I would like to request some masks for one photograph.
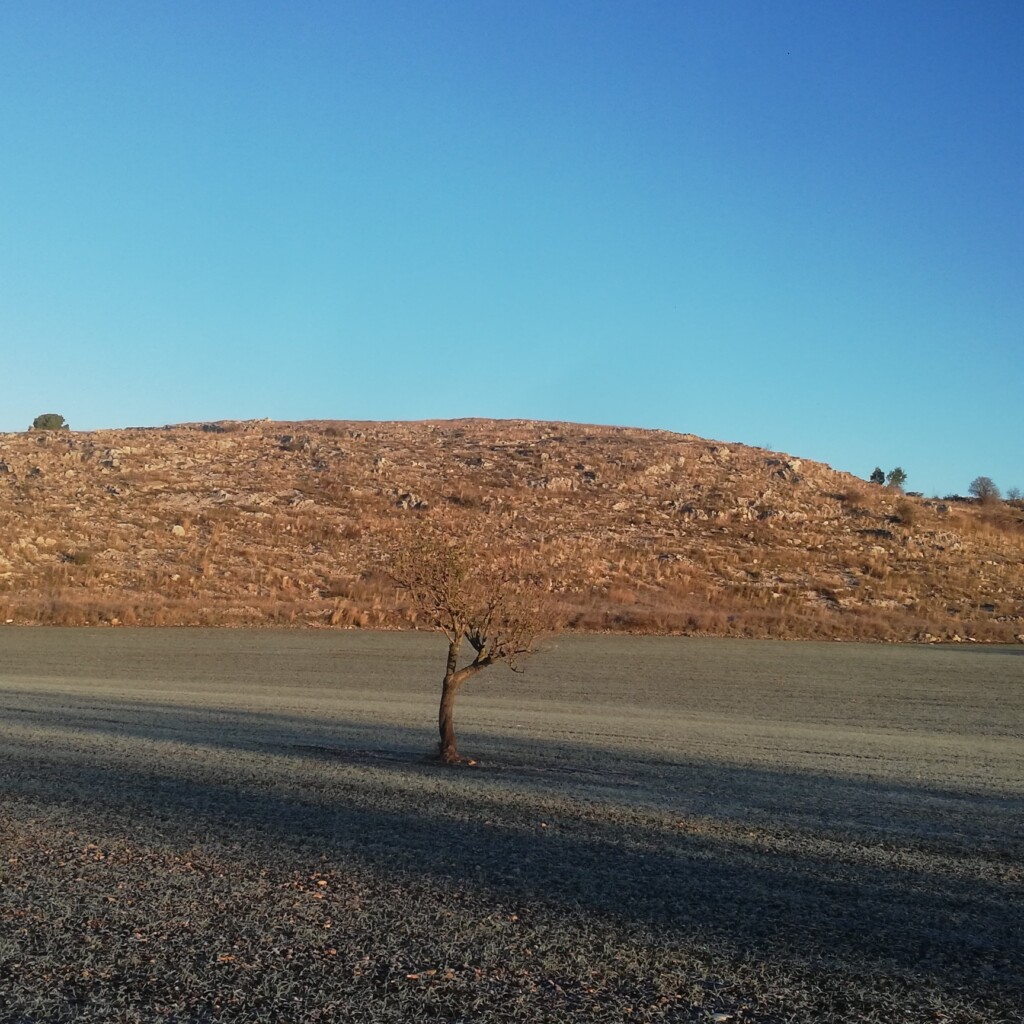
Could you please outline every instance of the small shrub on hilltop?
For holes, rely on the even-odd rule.
[[[999,501],[1001,496],[998,488],[992,480],[986,476],[979,476],[972,481],[969,487],[970,494],[977,498],[982,504],[987,504]]]
[[[35,418],[30,429],[35,430],[68,430],[69,426],[62,415],[54,413],[44,413]]]
[[[897,466],[889,472],[886,478],[886,484],[891,488],[898,490],[902,489],[907,479],[907,474],[901,468]]]

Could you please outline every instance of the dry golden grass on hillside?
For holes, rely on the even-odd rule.
[[[82,433],[52,432],[0,435],[0,615],[5,621],[76,624],[284,624],[384,628],[416,626],[415,615],[376,567],[401,534],[422,517],[491,524],[496,545],[537,548],[557,611],[571,629],[751,636],[1010,641],[1024,634],[1024,511],[1017,505],[916,499],[784,454],[664,432],[535,422],[467,420],[423,423],[247,422]]]

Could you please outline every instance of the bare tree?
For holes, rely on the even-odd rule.
[[[529,585],[522,556],[512,552],[497,553],[481,535],[469,536],[463,531],[446,533],[439,527],[422,530],[405,541],[388,561],[385,571],[411,598],[416,609],[448,642],[447,662],[443,679],[438,719],[440,760],[451,765],[463,760],[458,752],[454,724],[454,706],[461,687],[472,677],[492,665],[503,661],[512,671],[520,671],[521,660],[533,652],[541,635],[552,630],[553,623],[545,613],[540,591]],[[468,644],[473,658],[459,667],[463,644]]]
[[[979,476],[974,479],[969,486],[969,492],[973,495],[983,504],[990,504],[1000,500],[1000,491],[991,478],[984,476]]]

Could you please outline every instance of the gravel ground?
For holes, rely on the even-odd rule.
[[[458,707],[461,747],[480,761],[474,768],[444,769],[428,761],[445,646],[431,635],[267,631],[5,629],[0,638],[0,1022],[480,1021],[1013,1022],[1024,1020],[1024,815],[1024,648],[941,648],[618,637],[560,638],[519,677],[498,669],[468,685]]]

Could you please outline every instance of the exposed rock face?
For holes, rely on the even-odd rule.
[[[1012,641],[1024,632],[1024,513],[1017,506],[917,500],[790,455],[665,432],[519,421],[466,420],[416,423],[223,423],[88,433],[0,434],[0,616],[17,621],[245,623],[279,622],[387,626],[410,622],[392,588],[371,570],[377,557],[414,516],[491,517],[505,544],[541,547],[548,587],[577,628],[780,636]]]

